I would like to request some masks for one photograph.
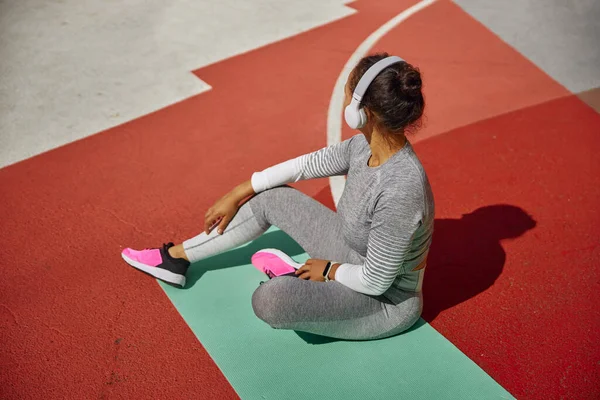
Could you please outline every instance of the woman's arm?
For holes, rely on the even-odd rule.
[[[303,180],[339,175],[344,175],[348,172],[350,161],[350,146],[354,137],[345,141],[287,161],[268,168],[263,171],[254,173],[251,179],[251,183],[254,191],[258,193],[271,188]]]
[[[306,179],[346,174],[349,168],[350,158],[350,145],[353,137],[345,141],[302,156],[271,167],[261,172],[254,173],[249,181],[244,182],[236,187],[216,202],[205,214],[205,233],[209,234],[217,226],[221,235],[237,212],[242,201],[250,196],[271,188]]]
[[[237,186],[218,200],[213,206],[208,209],[205,215],[204,232],[208,235],[216,227],[218,227],[218,233],[222,234],[237,212],[243,200],[255,194],[252,186],[251,181],[245,181]]]
[[[255,190],[254,192],[250,179],[240,184],[234,188],[231,192],[234,197],[238,202],[238,204],[244,200],[245,199],[255,194]]]

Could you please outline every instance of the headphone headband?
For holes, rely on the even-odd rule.
[[[404,60],[397,56],[389,56],[377,62],[366,71],[360,79],[353,93],[353,97],[359,104],[366,91],[371,83],[376,77],[380,73],[386,68],[392,65],[400,62],[404,62]]]

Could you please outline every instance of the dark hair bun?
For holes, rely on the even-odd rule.
[[[422,84],[420,73],[416,69],[407,66],[401,70],[400,75],[400,80],[401,88],[402,92],[411,97],[416,97],[421,96]]]

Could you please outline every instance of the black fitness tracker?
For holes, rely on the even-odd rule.
[[[325,282],[327,282],[330,280],[328,276],[332,266],[332,262],[330,261],[329,261],[326,266],[323,272],[323,277],[325,278]]]

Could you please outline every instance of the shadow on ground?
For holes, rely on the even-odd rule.
[[[464,214],[460,219],[437,219],[423,284],[424,304],[423,318],[430,323],[443,311],[464,302],[491,287],[502,272],[506,258],[506,254],[501,244],[501,240],[519,237],[536,226],[535,220],[522,209],[511,205],[493,205],[480,208],[468,214]]]

